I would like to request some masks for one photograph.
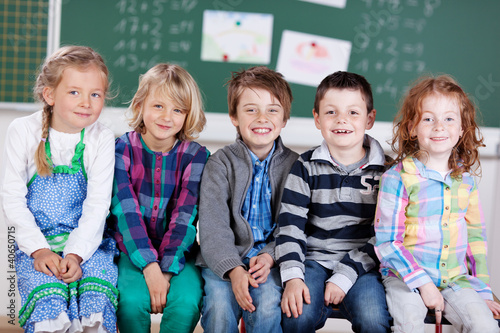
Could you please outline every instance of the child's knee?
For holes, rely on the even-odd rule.
[[[174,299],[168,299],[167,295],[167,305],[164,311],[164,314],[168,312],[175,315],[180,317],[187,316],[199,315],[201,308],[201,294],[199,298],[197,295],[191,295],[188,297],[182,297]]]
[[[132,294],[121,292],[119,298],[118,304],[118,308],[117,312],[121,314],[122,316],[126,316],[130,315],[132,316],[136,316],[140,314],[149,315],[150,308],[150,302],[143,300],[138,300],[136,296]]]
[[[493,333],[498,333],[499,331],[498,322],[494,319],[490,320],[485,320],[483,321],[479,320],[475,320],[471,322],[471,328],[467,331],[472,332]]]

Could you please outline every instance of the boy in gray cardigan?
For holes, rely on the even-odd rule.
[[[279,135],[290,116],[292,96],[290,87],[281,74],[260,65],[234,74],[228,85],[228,104],[231,121],[239,133],[236,142],[219,150],[209,158],[202,177],[200,198],[199,229],[201,251],[196,263],[201,266],[205,292],[201,323],[205,332],[237,332],[239,319],[243,316],[247,332],[280,332],[281,313],[280,304],[282,288],[278,268],[275,263],[274,248],[274,235],[284,183],[287,175],[298,155],[283,145]]]

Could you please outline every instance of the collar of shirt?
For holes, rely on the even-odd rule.
[[[260,161],[258,157],[249,149],[248,150],[249,153],[251,158],[253,169],[253,175],[254,177],[257,172],[257,170],[262,169],[267,169],[269,164],[269,162],[275,150],[275,143],[273,143],[273,146],[271,150],[267,156],[263,161]]]
[[[427,168],[421,161],[414,157],[408,157],[403,160],[403,167],[405,171],[410,174],[420,175],[421,177],[445,183],[446,185],[451,186],[452,182],[449,172],[446,176],[444,180],[442,175],[437,171]]]
[[[346,166],[336,161],[331,155],[327,144],[325,140],[323,140],[322,144],[314,151],[312,156],[312,160],[322,160],[330,162],[333,166],[344,172],[348,174],[357,169],[362,169],[370,164],[369,155],[371,150],[369,146],[364,146],[366,150],[365,155],[361,160],[355,163]]]

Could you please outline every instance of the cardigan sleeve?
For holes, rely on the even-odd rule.
[[[234,219],[231,212],[232,201],[237,199],[231,197],[235,194],[231,192],[229,173],[230,173],[228,164],[222,163],[220,159],[221,153],[217,152],[208,159],[202,178],[200,197],[199,231],[200,239],[201,254],[207,266],[218,276],[222,279],[228,280],[227,273],[237,266],[244,266],[238,248],[235,234],[237,231],[232,228],[245,228],[242,224],[233,223]],[[241,233],[243,234],[252,235],[248,225],[246,232]],[[246,176],[240,172],[239,176],[243,178]],[[242,240],[241,243],[247,243]]]

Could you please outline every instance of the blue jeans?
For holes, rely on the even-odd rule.
[[[205,333],[221,333],[225,332],[238,333],[238,322],[242,316],[248,333],[281,332],[281,309],[280,305],[282,292],[279,268],[273,267],[265,283],[260,284],[258,288],[249,287],[249,291],[256,309],[253,313],[247,311],[243,311],[236,301],[232,288],[231,282],[223,280],[215,274],[208,268],[202,268],[202,276],[205,282],[204,288],[205,294],[203,301],[201,324]]]
[[[391,328],[391,317],[387,308],[385,291],[381,281],[381,276],[375,269],[358,278],[356,282],[348,292],[342,302],[339,304],[339,308],[344,317],[350,321],[354,332],[365,332],[369,333],[386,332],[390,332]],[[325,284],[327,279],[331,277],[332,271],[325,268],[316,262],[309,260],[305,260],[305,282],[309,290],[311,298],[311,304],[304,303],[302,315],[297,318],[289,318],[283,313],[282,323],[284,332],[314,332],[323,327],[326,321],[332,314],[333,310],[331,305],[325,307],[324,300]]]

